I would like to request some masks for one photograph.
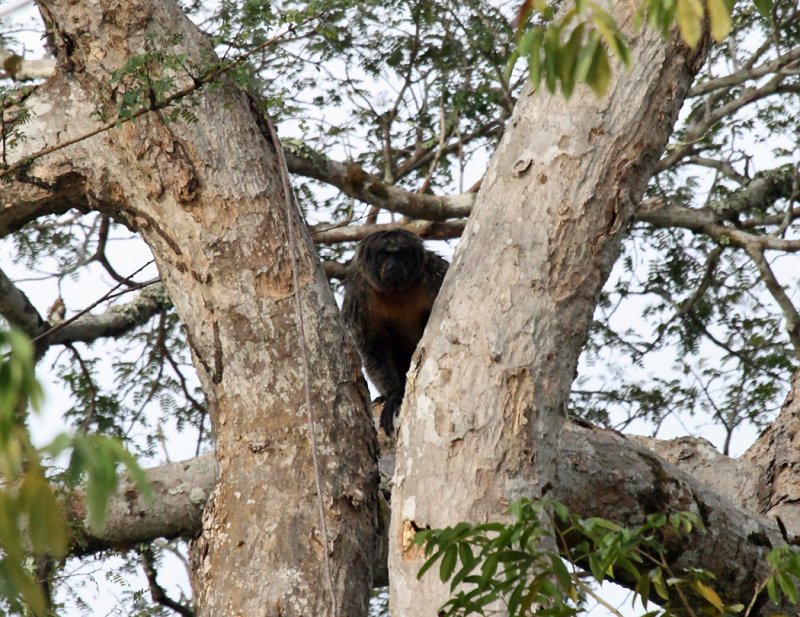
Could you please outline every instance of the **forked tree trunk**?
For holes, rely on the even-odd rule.
[[[416,581],[422,558],[419,551],[406,551],[416,529],[444,527],[463,520],[479,522],[498,518],[513,499],[545,495],[554,479],[556,448],[570,388],[599,293],[618,254],[622,236],[664,146],[692,78],[705,58],[705,49],[689,50],[674,37],[668,41],[648,30],[631,39],[634,66],[629,72],[618,66],[608,91],[600,100],[584,87],[577,88],[570,101],[542,90],[523,93],[486,174],[473,211],[412,366],[400,422],[390,536],[390,571],[392,612],[395,617],[435,615],[448,594],[434,573]],[[630,33],[637,4],[619,0],[608,9],[621,27]]]
[[[137,230],[151,247],[164,284],[182,320],[211,411],[220,479],[204,515],[203,533],[192,550],[193,579],[199,615],[333,615],[332,604],[338,605],[338,615],[364,615],[368,604],[376,529],[376,444],[356,354],[345,338],[331,291],[297,212],[292,208],[293,230],[289,228],[281,166],[269,129],[244,95],[231,86],[197,92],[194,122],[169,121],[162,112],[152,112],[35,161],[28,170],[30,201],[73,203],[109,213]],[[85,134],[98,126],[96,107],[113,117],[116,97],[140,84],[111,81],[111,74],[130,59],[180,35],[178,47],[165,49],[200,63],[214,55],[209,42],[186,18],[173,0],[74,2],[43,0],[40,4],[56,35],[60,71],[25,102],[34,114],[26,142],[12,156],[19,157]],[[321,530],[304,393],[303,346],[308,346],[311,409],[316,423],[327,540]],[[295,306],[291,252],[294,245],[297,257],[300,301],[305,319],[305,341],[301,338]],[[178,88],[191,83],[187,75],[176,75]]]

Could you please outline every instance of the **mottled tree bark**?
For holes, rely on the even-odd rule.
[[[794,376],[791,389],[778,416],[749,449],[738,459],[727,458],[705,440],[690,437],[663,441],[641,437],[634,438],[720,494],[725,495],[744,510],[772,519],[782,525],[789,541],[796,544],[800,538],[800,511],[797,505],[800,501],[800,449],[797,444],[800,439],[800,370]]]
[[[702,567],[716,575],[715,589],[726,602],[749,604],[755,591],[770,573],[765,554],[786,541],[777,523],[740,503],[740,497],[754,494],[757,483],[737,481],[741,476],[754,481],[752,476],[734,473],[725,479],[720,475],[752,463],[727,458],[686,440],[648,444],[671,453],[681,452],[673,465],[630,438],[613,431],[567,423],[560,434],[553,497],[568,505],[572,512],[583,517],[601,516],[631,527],[641,524],[647,515],[656,512],[692,511],[699,515],[707,531],[675,538],[668,545],[671,567]],[[83,496],[80,492],[69,496],[73,526],[79,533],[81,542],[74,547],[72,554],[78,555],[109,549],[125,550],[154,537],[193,534],[200,532],[202,505],[214,485],[213,458],[205,456],[154,468],[147,472],[156,494],[155,504],[150,505],[127,479],[113,498],[104,529],[94,532],[87,529]],[[792,607],[767,605],[764,593],[755,604],[754,616],[782,610],[790,615]],[[385,555],[376,554],[376,585],[385,585]],[[394,457],[390,454],[381,459],[381,466],[390,476]],[[713,488],[694,477],[693,470],[714,482]],[[700,469],[696,463],[700,459],[712,462]],[[763,464],[777,457],[774,452],[765,456]],[[789,527],[787,532],[795,537],[800,529]]]
[[[415,579],[423,558],[418,551],[406,552],[415,529],[446,526],[464,520],[479,522],[497,518],[513,499],[545,495],[554,485],[559,433],[571,384],[599,294],[617,256],[621,238],[667,140],[684,97],[705,56],[705,49],[689,50],[675,37],[667,41],[649,30],[632,38],[633,67],[629,72],[617,67],[609,90],[600,100],[585,88],[578,88],[569,102],[543,90],[523,93],[485,176],[472,213],[410,371],[400,423],[390,542],[391,598],[394,616],[434,615],[447,596],[447,588],[434,576]],[[624,1],[613,2],[610,10],[619,25],[630,32],[637,5]]]
[[[151,112],[33,161],[17,178],[39,210],[57,210],[59,200],[106,212],[139,232],[153,251],[163,283],[183,323],[214,423],[219,480],[204,514],[203,532],[192,550],[193,578],[198,615],[334,615],[332,604],[338,604],[338,614],[359,615],[367,611],[376,529],[376,445],[356,355],[344,335],[330,288],[296,210],[287,206],[281,161],[269,127],[246,96],[228,84],[215,90],[201,89],[194,95],[196,122],[169,121],[161,111]],[[24,146],[13,154],[19,158],[79,137],[102,126],[92,113],[98,110],[113,118],[116,96],[137,84],[111,83],[111,73],[171,34],[181,35],[178,51],[197,61],[214,58],[210,42],[189,22],[172,0],[118,2],[64,2],[52,0],[39,3],[57,37],[59,71],[25,101],[33,116]],[[327,538],[322,533],[304,394],[304,380],[310,380],[311,409],[316,425]],[[300,336],[291,253],[296,251],[305,339]],[[176,74],[176,89],[193,84],[187,74]],[[301,363],[303,345],[311,360],[307,376]],[[24,222],[31,208],[23,208],[13,225]]]

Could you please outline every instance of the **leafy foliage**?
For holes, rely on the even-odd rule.
[[[49,556],[59,560],[66,554],[69,538],[65,515],[53,489],[46,477],[38,455],[32,446],[22,423],[27,405],[39,406],[43,392],[34,377],[33,367],[34,347],[23,334],[13,331],[0,331],[0,472],[5,482],[0,494],[0,546],[2,553],[0,560],[0,597],[11,611],[21,612],[24,604],[36,615],[44,615],[46,611],[45,598],[27,563],[29,553],[37,560]]]
[[[718,445],[727,454],[736,435],[750,423],[762,429],[778,409],[797,364],[798,350],[779,323],[785,318],[764,286],[762,274],[742,248],[720,238],[678,226],[634,223],[617,268],[605,288],[584,358],[590,369],[582,373],[572,398],[573,412],[622,429],[642,421],[639,428],[657,433],[662,425],[675,420],[691,428],[695,419],[711,417],[720,434]],[[694,213],[706,208],[714,212],[721,225],[744,230],[763,240],[795,234],[796,165],[791,152],[784,147],[783,136],[800,131],[798,96],[778,93],[796,88],[796,78],[779,69],[769,73],[772,86],[765,88],[749,78],[745,67],[766,66],[796,52],[800,37],[796,27],[797,3],[778,1],[765,16],[749,4],[737,5],[732,12],[732,29],[725,45],[712,47],[709,62],[689,94],[682,119],[672,137],[659,172],[650,182],[645,200]],[[793,250],[771,260],[776,276],[796,301],[797,279]]]
[[[116,120],[120,123],[134,118],[144,111],[164,108],[170,103],[168,118],[174,121],[179,118],[186,122],[192,122],[196,119],[190,108],[196,101],[190,96],[173,99],[183,82],[197,80],[202,73],[199,63],[191,60],[178,50],[181,40],[179,36],[172,36],[161,40],[148,42],[149,51],[143,54],[131,57],[122,67],[114,72],[111,83],[116,96]],[[98,113],[103,117],[104,113],[98,108]]]
[[[35,615],[44,615],[48,610],[40,579],[30,568],[43,560],[62,560],[66,555],[71,539],[66,513],[55,486],[47,476],[40,453],[32,446],[24,423],[25,413],[29,404],[35,409],[41,404],[42,392],[33,372],[34,347],[24,335],[14,330],[0,332],[0,471],[5,482],[0,494],[0,547],[3,553],[0,559],[0,599],[6,602],[11,611],[22,613],[25,607]],[[64,478],[68,486],[74,486],[85,477],[86,504],[89,526],[98,531],[103,525],[107,503],[117,486],[116,464],[123,463],[142,493],[150,497],[152,492],[139,465],[117,440],[97,435],[61,435],[40,451],[55,457],[68,449],[72,450],[69,466]]]
[[[543,1],[532,2],[533,13],[529,2],[524,5],[521,18],[526,16],[536,23],[519,36],[517,51],[511,56],[507,70],[509,74],[518,56],[527,58],[529,79],[532,87],[537,88],[543,78],[548,91],[555,92],[559,83],[562,94],[567,98],[571,97],[576,83],[583,82],[590,86],[597,96],[603,96],[611,79],[612,71],[609,56],[609,49],[626,67],[630,66],[631,58],[626,38],[622,33],[610,14],[594,2],[576,2],[575,7],[554,18],[553,8]]]
[[[696,514],[685,512],[670,515],[652,514],[639,526],[629,529],[602,518],[579,519],[558,502],[520,500],[509,507],[510,522],[472,525],[464,523],[438,530],[422,530],[415,535],[413,546],[423,547],[426,558],[418,573],[420,578],[438,562],[440,580],[450,583],[451,598],[442,606],[441,614],[447,617],[483,615],[492,607],[502,603],[510,616],[541,615],[567,617],[579,614],[584,607],[587,596],[596,594],[584,579],[587,571],[597,583],[607,580],[625,580],[633,590],[634,602],[638,599],[646,617],[664,617],[687,614],[717,615],[721,617],[738,614],[747,615],[753,606],[726,605],[713,588],[713,574],[699,569],[676,572],[667,564],[665,538],[673,541],[691,533],[703,533],[703,526]],[[783,595],[795,604],[800,580],[800,552],[787,546],[772,550],[768,556],[771,574],[754,593],[753,600],[766,588],[771,600],[777,603]],[[652,611],[651,599],[660,606]]]

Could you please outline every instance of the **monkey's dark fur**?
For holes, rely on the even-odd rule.
[[[446,260],[425,249],[419,236],[405,230],[391,230],[372,233],[359,242],[345,285],[345,291],[342,312],[345,323],[353,334],[367,374],[385,399],[380,421],[381,426],[388,436],[394,431],[394,417],[399,411],[404,394],[405,378],[414,351],[422,335],[449,264]]]

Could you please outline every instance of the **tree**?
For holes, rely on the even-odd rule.
[[[139,419],[142,403],[159,398],[168,412],[204,432],[206,414],[211,418],[219,480],[199,522],[199,513],[215,473],[206,458],[152,470],[158,507],[143,506],[126,485],[103,533],[81,532],[75,554],[201,531],[190,552],[198,614],[363,615],[379,555],[376,445],[354,351],[342,331],[329,287],[311,246],[314,241],[332,278],[343,274],[341,245],[386,225],[406,225],[433,239],[464,235],[409,376],[399,433],[389,550],[395,614],[433,614],[443,598],[441,587],[414,579],[422,560],[404,550],[417,528],[500,516],[509,499],[552,493],[579,514],[635,523],[648,513],[694,510],[710,530],[670,553],[675,564],[713,571],[726,601],[747,603],[768,574],[766,549],[797,536],[792,437],[797,395],[742,460],[711,454],[701,441],[638,443],[605,430],[563,423],[564,411],[606,425],[662,420],[677,409],[708,411],[725,430],[725,455],[735,430],[748,421],[762,427],[787,390],[800,345],[800,319],[768,251],[794,252],[796,174],[791,147],[775,153],[774,168],[760,162],[746,140],[753,134],[766,141],[797,131],[797,6],[778,2],[762,15],[750,6],[735,9],[731,44],[710,49],[635,29],[633,8],[618,2],[609,12],[631,37],[632,69],[615,68],[607,93],[600,98],[578,85],[570,98],[522,89],[527,73],[504,70],[515,44],[514,7],[475,3],[332,3],[321,6],[223,5],[207,24],[217,38],[203,37],[170,0],[140,1],[114,12],[110,4],[40,2],[59,63],[55,76],[37,87],[7,95],[3,125],[5,170],[0,228],[19,257],[36,264],[48,244],[58,250],[60,279],[95,263],[136,298],[52,327],[11,280],[0,277],[0,315],[36,339],[40,356],[61,345],[71,353],[60,369],[76,400],[70,414],[81,429],[124,434],[123,423]],[[119,273],[105,247],[121,225],[137,232],[152,250],[164,291]],[[105,337],[140,341],[142,361],[115,360],[116,378],[135,381],[132,389],[104,393],[95,376],[96,360],[81,345]],[[613,307],[641,295],[643,316],[657,321],[650,332],[615,324]],[[677,373],[651,376],[636,368],[674,347]],[[500,140],[479,188],[462,192],[470,169]],[[304,139],[280,144],[268,116],[287,127],[295,121]],[[390,101],[361,82],[386,74],[397,93]],[[573,384],[579,352],[602,367]],[[183,363],[189,349],[205,398],[193,391]],[[151,553],[141,550],[156,602],[171,603],[158,593]],[[319,204],[310,178],[341,191]],[[620,250],[626,269],[602,289]],[[296,216],[284,160],[307,220]],[[392,223],[378,222],[381,209],[409,217]],[[685,122],[672,131],[684,96],[689,97]],[[700,192],[695,167],[714,171]],[[351,197],[371,206],[362,224]],[[647,268],[633,262],[640,246],[648,247]],[[213,56],[215,44],[229,51],[220,64]],[[741,469],[733,483],[720,469]],[[457,184],[458,196],[434,194]],[[760,595],[755,610],[769,610]]]

